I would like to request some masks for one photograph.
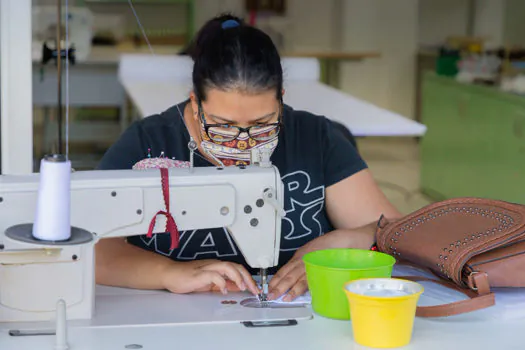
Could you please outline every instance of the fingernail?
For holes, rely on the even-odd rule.
[[[269,293],[267,297],[268,300],[274,300],[275,295],[273,294],[275,293]]]
[[[226,288],[224,288],[221,290],[222,294],[226,295],[228,291]]]
[[[246,290],[246,285],[243,281],[241,284],[241,290],[244,291]]]
[[[284,302],[289,302],[293,300],[291,299],[293,299],[291,295],[286,295],[283,299]]]

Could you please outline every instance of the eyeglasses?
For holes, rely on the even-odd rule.
[[[200,114],[206,135],[210,139],[215,142],[229,142],[238,138],[241,133],[247,133],[248,137],[256,141],[264,142],[276,138],[281,128],[281,106],[279,109],[279,114],[278,121],[274,123],[256,124],[246,128],[225,124],[207,124],[204,111],[199,103]]]

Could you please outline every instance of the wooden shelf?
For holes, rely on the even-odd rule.
[[[283,52],[280,56],[287,57],[307,57],[323,59],[340,60],[358,60],[370,58],[378,58],[382,55],[378,52],[345,52],[315,51],[310,52],[306,51],[302,52],[298,51],[299,52]]]
[[[195,0],[133,0],[133,5],[156,5],[177,4],[188,4],[193,2]],[[128,0],[83,0],[82,2],[85,4],[124,4],[128,5],[129,4]]]

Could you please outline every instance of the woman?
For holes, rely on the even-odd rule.
[[[283,296],[284,301],[292,300],[307,290],[305,271],[301,258],[306,253],[314,250],[332,248],[357,248],[368,249],[374,244],[374,225],[382,214],[390,218],[400,217],[399,213],[387,200],[374,181],[366,165],[350,142],[326,118],[294,109],[283,104],[283,74],[279,55],[270,38],[259,30],[244,24],[240,19],[226,15],[211,20],[202,28],[190,50],[194,62],[193,87],[190,98],[157,115],[151,116],[133,124],[107,152],[100,163],[99,169],[129,169],[145,158],[161,156],[180,161],[188,161],[188,143],[192,138],[198,145],[195,166],[226,166],[249,163],[249,150],[258,146],[272,151],[271,161],[278,167],[285,186],[285,209],[287,213],[283,222],[280,261],[269,287],[269,300]],[[171,251],[168,235],[157,235],[150,239],[145,236],[103,240],[97,244],[96,280],[98,284],[145,289],[166,289],[175,293],[185,293],[218,289],[225,293],[229,290],[248,290],[255,294],[259,292],[251,276],[252,272],[232,240],[223,228],[182,232],[179,247]]]

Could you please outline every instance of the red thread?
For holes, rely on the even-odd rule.
[[[166,218],[166,232],[170,233],[171,243],[170,250],[177,248],[180,240],[179,233],[176,223],[170,211],[169,184],[169,172],[167,168],[160,168],[161,176],[162,188],[164,200],[166,211],[158,211],[151,221],[149,227],[147,235],[148,238],[151,238],[152,236],[156,221],[158,215],[164,215]]]

